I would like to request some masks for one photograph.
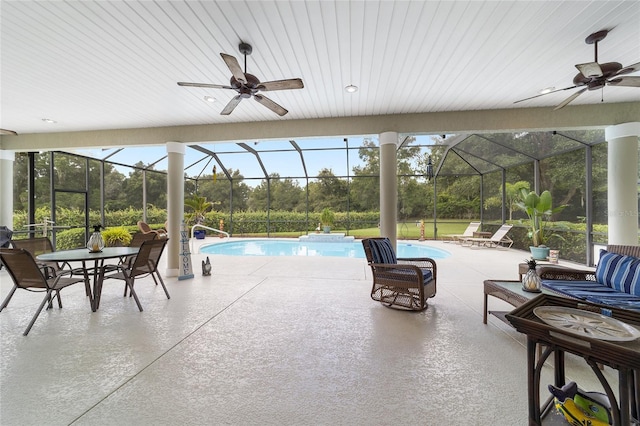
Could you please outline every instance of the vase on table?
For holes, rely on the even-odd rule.
[[[88,248],[90,252],[101,252],[105,245],[104,240],[100,232],[101,225],[94,225],[94,231],[92,235],[91,235],[87,244],[87,248]]]
[[[537,265],[534,259],[526,260],[527,265],[528,263],[529,268],[525,274],[522,279],[522,288],[524,291],[537,293],[541,291],[541,279],[537,273],[536,268]]]

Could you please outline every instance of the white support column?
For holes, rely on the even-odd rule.
[[[181,225],[184,213],[184,161],[185,147],[182,143],[174,142],[167,142],[166,146],[168,158],[167,193],[168,231],[169,240],[167,246],[167,266],[166,275],[170,277],[175,277],[179,275],[180,247],[180,237]]]
[[[384,132],[379,135],[380,153],[380,229],[381,236],[389,238],[393,246],[396,247],[397,239],[397,154],[398,135],[397,132]]]
[[[15,153],[12,151],[0,150],[0,225],[3,225],[13,229],[13,164],[15,160]]]
[[[639,169],[638,148],[638,138],[640,134],[640,122],[631,122],[612,126],[605,128],[605,137],[608,143],[608,244],[625,245],[638,245],[638,173]]]

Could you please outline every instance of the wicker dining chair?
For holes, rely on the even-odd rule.
[[[366,258],[373,275],[373,284],[371,292],[372,299],[380,302],[389,307],[410,310],[422,310],[427,308],[427,299],[435,296],[436,292],[437,263],[431,258],[397,258],[389,238],[369,238],[362,240]]]
[[[37,310],[23,334],[25,336],[28,334],[45,305],[48,301],[48,309],[52,307],[53,296],[57,297],[59,309],[62,308],[60,294],[60,290],[73,284],[85,281],[84,277],[70,277],[59,275],[49,278],[47,278],[31,253],[25,249],[19,248],[0,248],[0,257],[13,281],[14,286],[0,306],[0,312],[8,305],[15,292],[19,288],[30,291],[40,291],[46,293],[42,301]]]

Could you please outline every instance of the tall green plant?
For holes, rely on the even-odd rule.
[[[558,236],[555,234],[548,235],[548,225],[551,220],[551,216],[562,211],[567,205],[558,206],[554,208],[552,206],[552,197],[550,192],[546,190],[539,195],[533,191],[527,192],[527,188],[522,188],[520,195],[524,201],[516,202],[516,206],[521,210],[527,214],[528,218],[529,234],[532,240],[532,244],[536,247],[541,246],[545,246],[549,238],[553,236]]]
[[[199,196],[194,194],[191,198],[185,199],[184,204],[185,206],[193,211],[188,215],[187,221],[193,224],[202,224],[205,219],[205,213],[211,209],[214,204],[210,202],[203,196]]]

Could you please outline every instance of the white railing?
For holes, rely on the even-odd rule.
[[[217,229],[205,226],[206,225],[196,224],[191,227],[191,250],[193,253],[193,244],[194,238],[195,240],[194,233],[196,228],[200,228],[212,231],[221,234],[225,235],[227,239],[228,238],[230,237],[230,234],[224,231]]]

